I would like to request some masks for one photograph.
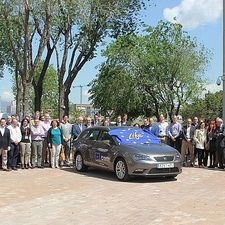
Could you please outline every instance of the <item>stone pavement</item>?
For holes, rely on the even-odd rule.
[[[117,181],[113,174],[108,172],[93,169],[86,173],[82,174],[77,173],[71,168],[66,168],[59,170],[55,169],[45,168],[46,169],[23,170],[8,172],[0,171],[0,225],[37,225],[41,224],[48,225],[96,225],[94,224],[103,225],[128,225],[157,224],[169,225],[194,224],[202,224],[206,225],[225,224],[225,171],[201,169],[197,168],[184,168],[183,173],[173,180],[140,178],[135,178],[130,181],[125,183]]]

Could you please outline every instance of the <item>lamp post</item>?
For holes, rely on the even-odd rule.
[[[223,100],[222,109],[223,121],[225,124],[225,11],[224,13],[225,7],[225,0],[223,0],[223,75],[218,77],[217,81],[217,85],[221,85],[221,79],[223,83]]]
[[[223,115],[223,123],[225,123],[225,12],[224,14],[225,6],[225,0],[223,0],[223,74],[222,78],[223,84],[223,109],[222,107]]]
[[[73,88],[80,88],[80,104],[82,108],[82,103],[83,91],[83,87],[87,87],[87,85],[81,85],[77,86],[73,86]]]

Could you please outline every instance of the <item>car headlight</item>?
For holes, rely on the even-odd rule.
[[[175,160],[181,160],[181,156],[180,153],[177,153],[175,157]]]
[[[142,154],[134,154],[133,156],[134,160],[138,161],[143,160],[148,160],[148,161],[152,160],[150,157],[150,156]]]

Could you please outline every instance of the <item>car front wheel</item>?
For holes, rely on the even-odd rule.
[[[115,173],[118,180],[123,181],[127,181],[129,178],[128,172],[127,165],[124,159],[120,158],[118,159],[117,160],[115,164]]]
[[[87,171],[87,167],[88,166],[84,165],[83,160],[83,158],[81,154],[79,153],[77,153],[75,157],[75,166],[76,170],[80,172],[84,172]]]

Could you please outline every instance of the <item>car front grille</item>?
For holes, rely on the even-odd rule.
[[[157,157],[154,157],[155,160],[159,162],[163,162],[172,161],[174,160],[174,156],[161,156]]]
[[[155,174],[166,173],[170,173],[179,172],[179,169],[176,167],[172,168],[154,168],[149,171],[149,174]]]

